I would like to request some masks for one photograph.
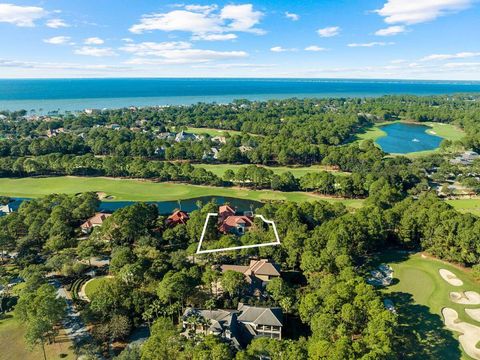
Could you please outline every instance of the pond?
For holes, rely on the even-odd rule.
[[[204,205],[213,199],[218,204],[229,203],[233,206],[240,212],[258,209],[264,205],[262,202],[229,197],[215,196],[206,196],[204,197],[200,197],[175,201],[162,201],[158,202],[154,201],[150,201],[147,203],[152,203],[157,205],[161,215],[171,214],[176,209],[181,209],[184,211],[189,212],[198,209],[197,203],[201,202]],[[100,211],[111,212],[121,208],[135,204],[135,201],[101,201],[99,208]],[[22,198],[14,198],[10,205],[13,210],[17,210],[22,202],[30,199]]]
[[[444,138],[425,132],[430,129],[430,127],[422,125],[403,123],[394,123],[392,124],[379,127],[387,135],[377,139],[376,142],[385,152],[390,153],[405,154],[409,153],[429,150],[433,150],[439,147],[443,139]]]

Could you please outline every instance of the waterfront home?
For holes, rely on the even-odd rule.
[[[166,223],[167,226],[174,227],[177,225],[182,224],[184,225],[189,220],[189,216],[186,212],[179,210],[177,210],[167,218]]]
[[[87,233],[91,232],[94,227],[96,227],[101,226],[106,219],[111,216],[111,214],[99,212],[86,221],[81,225],[82,232]]]
[[[9,205],[11,204],[8,204],[4,205],[0,205],[0,216],[5,214],[9,214],[9,213],[13,212],[13,208]]]
[[[224,234],[229,234],[241,235],[245,234],[246,230],[250,228],[253,224],[253,214],[250,213],[242,215],[236,215],[236,211],[231,206],[227,205],[223,205],[219,207],[218,216],[219,231]]]

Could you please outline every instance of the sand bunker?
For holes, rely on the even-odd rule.
[[[454,286],[461,286],[463,285],[463,281],[458,278],[457,277],[455,274],[448,270],[444,269],[440,269],[439,272],[441,277],[451,285]]]
[[[464,322],[458,319],[458,313],[454,310],[450,308],[443,308],[442,313],[446,327],[451,330],[456,331],[462,333],[459,337],[459,341],[462,346],[464,350],[468,355],[474,359],[480,360],[480,349],[475,346],[480,340],[480,327]]]
[[[459,304],[472,305],[480,305],[480,294],[474,291],[467,291],[463,292],[450,292],[450,297],[451,301],[452,301]]]
[[[465,309],[465,312],[473,319],[479,322],[480,322],[480,308],[476,309]]]

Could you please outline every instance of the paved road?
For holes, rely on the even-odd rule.
[[[79,312],[77,312],[73,306],[72,300],[68,298],[67,292],[62,286],[58,280],[52,280],[51,282],[55,287],[59,296],[65,299],[67,306],[67,315],[63,322],[66,333],[72,341],[76,344],[86,340],[90,339],[90,335],[82,320]]]

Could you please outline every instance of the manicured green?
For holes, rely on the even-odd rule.
[[[272,171],[276,174],[280,174],[284,173],[288,171],[292,173],[297,179],[309,173],[314,173],[322,171],[328,171],[334,174],[349,174],[345,172],[331,170],[327,167],[319,165],[315,165],[308,167],[288,167],[282,166],[276,167],[266,166],[264,167]],[[219,164],[195,164],[192,166],[203,168],[211,172],[220,177],[222,177],[226,170],[230,169],[236,172],[241,168],[249,165]]]
[[[305,201],[324,200],[332,202],[343,202],[346,206],[360,207],[364,201],[356,199],[343,199],[324,197],[304,192],[283,192],[268,190],[252,190],[237,188],[229,188],[173,183],[160,183],[144,180],[118,179],[99,177],[46,177],[44,178],[22,178],[18,179],[8,178],[0,178],[0,195],[15,197],[35,198],[54,193],[60,193],[73,194],[92,191],[105,193],[113,200],[148,201],[166,201],[179,200],[205,196],[221,196],[255,200],[259,201],[266,200],[285,200],[299,202]]]
[[[460,140],[465,136],[465,132],[462,129],[455,125],[450,124],[446,124],[434,122],[426,122],[421,124],[429,126],[431,129],[427,130],[427,133],[439,136],[445,139],[452,141]]]
[[[8,313],[0,318],[0,342],[1,346],[0,355],[0,360],[11,360],[15,359],[30,360],[34,360],[43,359],[43,353],[40,346],[36,346],[32,349],[29,348],[24,339],[25,331],[25,327],[18,319],[14,317],[13,313]],[[47,359],[65,359],[67,360],[76,358],[73,352],[73,345],[69,339],[62,330],[55,340],[55,343],[45,345],[45,350]]]
[[[92,295],[98,289],[107,281],[108,281],[108,278],[104,277],[97,277],[87,282],[85,286],[85,294],[90,300]]]
[[[480,197],[476,197],[478,198],[465,199],[461,199],[447,200],[446,202],[451,205],[457,210],[464,213],[471,213],[475,215],[480,216]]]
[[[411,342],[420,342],[422,350],[439,359],[451,359],[458,358],[460,344],[455,340],[459,335],[444,329],[441,311],[444,307],[450,307],[457,311],[461,320],[480,326],[480,324],[471,319],[465,312],[464,308],[475,308],[475,306],[462,305],[452,302],[449,297],[449,293],[453,291],[461,291],[478,290],[480,286],[467,271],[440,260],[425,256],[420,253],[392,252],[387,252],[380,256],[380,262],[388,263],[393,269],[394,283],[383,290],[385,297],[393,300],[399,316],[399,322],[401,326],[405,326],[405,335],[416,339]],[[459,287],[452,286],[439,275],[439,269],[446,269],[452,272],[463,281],[464,285]],[[414,347],[410,349],[413,357],[421,353]],[[469,359],[467,355],[462,352],[462,358]]]

